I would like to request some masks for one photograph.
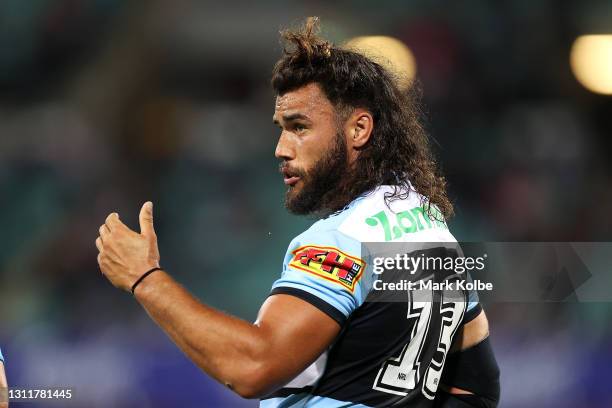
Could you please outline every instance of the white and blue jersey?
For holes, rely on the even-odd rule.
[[[384,283],[398,283],[401,279],[395,271],[381,272],[372,267],[372,246],[402,243],[418,248],[419,254],[458,257],[456,241],[443,221],[432,220],[423,208],[422,196],[413,191],[404,198],[388,202],[385,197],[395,188],[383,185],[370,193],[353,201],[345,210],[315,223],[291,242],[284,259],[282,276],[273,284],[271,295],[286,294],[298,297],[323,311],[342,327],[336,340],[317,360],[284,386],[261,400],[261,407],[347,407],[400,406],[431,407],[450,343],[459,326],[476,317],[481,311],[475,292],[451,295],[435,290],[421,291],[419,297],[411,290],[387,292],[372,289]],[[415,274],[420,279],[447,280],[456,278],[454,272],[438,278],[429,272]]]

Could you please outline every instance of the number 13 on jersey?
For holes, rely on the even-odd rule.
[[[407,318],[412,327],[410,341],[404,347],[399,356],[390,358],[382,364],[374,383],[373,389],[398,395],[406,395],[417,387],[423,378],[422,393],[428,399],[433,400],[439,384],[446,356],[451,346],[453,338],[464,316],[467,304],[467,298],[464,292],[457,290],[446,290],[440,291],[426,290],[415,292],[408,291],[408,309]],[[426,355],[432,355],[433,350],[433,355],[429,361],[423,361]]]

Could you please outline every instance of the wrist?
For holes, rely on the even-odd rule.
[[[137,281],[132,285],[131,290],[133,296],[137,298],[147,292],[151,290],[152,287],[156,286],[162,274],[165,274],[164,270],[158,266],[147,271],[141,275]]]

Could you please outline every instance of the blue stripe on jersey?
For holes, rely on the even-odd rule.
[[[314,396],[307,393],[302,393],[300,394],[295,394],[285,398],[280,397],[263,400],[260,403],[260,408],[288,408],[292,407],[309,408],[339,408],[343,407],[366,408],[371,408],[365,405],[318,396]]]

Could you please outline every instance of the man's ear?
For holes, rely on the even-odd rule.
[[[364,146],[370,140],[374,125],[374,121],[371,113],[363,108],[356,108],[350,115],[345,124],[345,133],[347,136],[347,147],[351,147],[358,149]]]

